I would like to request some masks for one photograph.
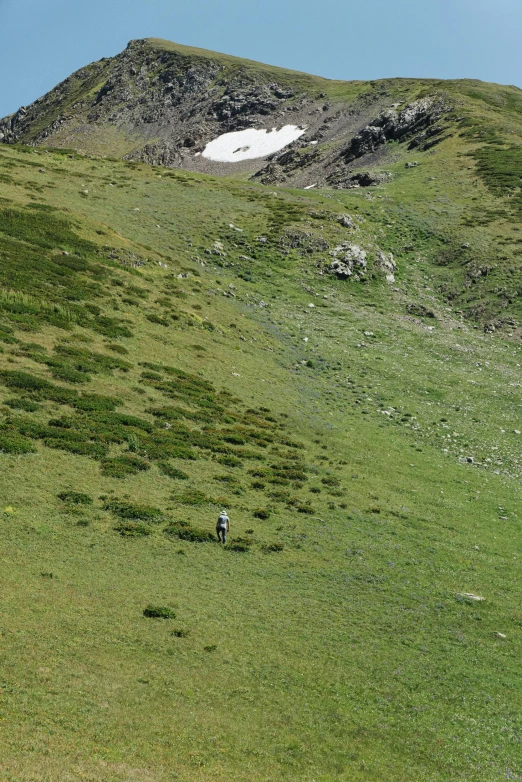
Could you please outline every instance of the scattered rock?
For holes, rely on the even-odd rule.
[[[418,167],[419,163],[415,161],[416,162],[408,162],[405,164],[405,168],[409,169],[413,168]]]
[[[212,254],[222,257],[226,257],[226,253],[224,251],[224,246],[221,241],[215,240],[212,246],[212,251],[211,249]]]
[[[495,632],[494,635],[496,638],[501,639],[506,639],[506,634],[499,632]]]

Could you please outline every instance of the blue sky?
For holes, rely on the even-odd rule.
[[[522,30],[522,0],[326,0],[137,0],[0,0],[0,49],[1,55],[0,118],[39,97],[76,69],[96,59],[120,52],[132,38],[159,37],[339,79],[371,79],[396,76],[479,79],[522,86],[522,62],[519,37]]]

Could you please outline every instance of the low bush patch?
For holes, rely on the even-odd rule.
[[[200,528],[195,527],[184,521],[178,521],[171,524],[165,528],[164,532],[167,536],[191,542],[198,542],[202,543],[211,542],[215,542],[215,538],[214,534]]]
[[[15,432],[4,432],[0,431],[0,454],[19,455],[34,453],[36,450],[33,443],[29,440]]]
[[[159,509],[152,506],[137,504],[115,498],[104,502],[104,509],[123,519],[136,520],[144,521],[150,523],[161,523],[165,518],[164,513]]]
[[[181,470],[172,466],[166,462],[158,462],[158,468],[162,474],[173,479],[182,480],[188,480],[189,476]]]
[[[284,550],[284,545],[280,543],[272,543],[270,544],[266,544],[262,546],[262,550],[267,553],[278,553]]]
[[[65,491],[58,494],[58,498],[64,502],[70,503],[76,505],[91,505],[93,502],[92,498],[88,495],[84,493],[72,491]]]
[[[103,460],[101,466],[102,472],[106,477],[121,478],[126,478],[127,476],[136,474],[150,469],[150,464],[137,457],[124,455],[115,458]]]
[[[115,526],[114,529],[123,537],[143,537],[151,535],[152,531],[150,527],[143,523],[132,522],[123,522]]]
[[[167,606],[157,606],[149,604],[143,611],[143,615],[148,618],[170,619],[174,619],[176,615],[173,609]]]

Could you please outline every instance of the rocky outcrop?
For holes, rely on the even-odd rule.
[[[367,252],[357,245],[348,242],[344,242],[331,250],[329,254],[333,259],[330,263],[328,271],[340,279],[347,279],[352,278],[358,280],[366,273],[367,265]]]
[[[448,107],[443,100],[431,97],[416,100],[400,112],[391,109],[385,110],[369,125],[353,138],[342,154],[345,163],[349,163],[375,151],[389,141],[409,142],[409,148],[421,147],[424,139],[439,136],[443,131],[443,126],[439,124],[441,119]]]
[[[386,253],[382,251],[379,251],[375,259],[373,266],[375,271],[385,275],[386,279],[389,283],[395,282],[395,271],[398,269],[392,253]]]

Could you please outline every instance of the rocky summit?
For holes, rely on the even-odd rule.
[[[417,80],[383,80],[366,83],[332,81],[153,39],[132,41],[121,55],[91,64],[71,76],[42,98],[0,122],[0,139],[7,143],[17,142],[58,147],[71,147],[86,153],[115,156],[158,165],[221,174],[248,172],[266,184],[284,184],[299,187],[329,185],[339,188],[375,185],[385,180],[387,172],[361,173],[360,169],[386,166],[406,149],[430,149],[458,130],[459,89],[467,90],[464,82],[441,83]],[[254,128],[272,129],[291,125],[301,127],[302,135],[283,150],[242,165],[213,163],[201,156],[207,144],[223,134]]]

